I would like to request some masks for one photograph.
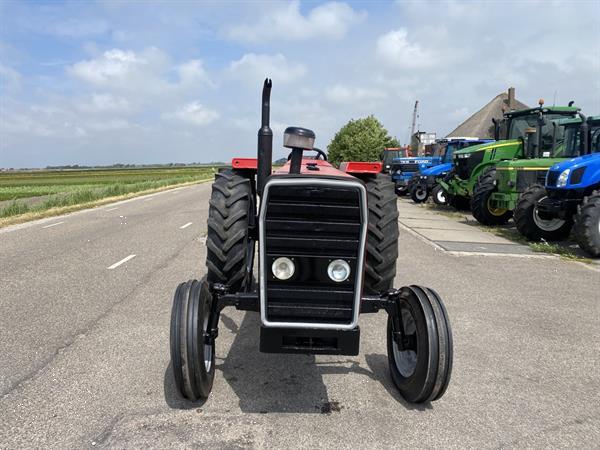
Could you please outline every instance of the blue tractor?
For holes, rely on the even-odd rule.
[[[517,228],[523,235],[531,240],[559,240],[568,237],[573,227],[576,240],[581,248],[594,257],[600,257],[600,115],[587,118],[580,114],[581,118],[561,120],[557,126],[565,126],[564,141],[556,143],[568,149],[580,149],[580,156],[554,164],[547,173],[545,186],[533,185],[521,195],[514,213]]]
[[[494,140],[468,137],[451,137],[444,139],[438,140],[436,150],[430,164],[422,164],[423,167],[416,172],[412,172],[408,187],[408,192],[410,192],[412,200],[417,203],[425,202],[431,194],[435,203],[442,205],[447,203],[447,196],[438,183],[453,167],[452,158],[454,151],[475,145],[492,142]]]

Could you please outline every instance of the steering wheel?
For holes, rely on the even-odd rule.
[[[316,148],[314,148],[310,151],[313,151],[317,153],[315,160],[320,158],[326,161],[327,161],[327,155],[323,150]],[[290,152],[288,155],[287,160],[289,161],[291,158],[292,153]]]

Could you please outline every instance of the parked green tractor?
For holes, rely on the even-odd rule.
[[[565,149],[562,143],[564,129],[553,124],[559,119],[576,117],[579,110],[575,105],[544,107],[542,100],[539,107],[505,113],[502,121],[495,122],[497,139],[499,137],[501,124],[506,123],[506,139],[467,148],[454,153],[454,168],[440,184],[450,198],[450,204],[459,209],[470,209],[478,221],[486,225],[494,225],[506,223],[510,218],[520,192],[536,181],[538,176],[543,177],[548,169]],[[504,184],[499,188],[496,169],[499,163],[502,171]]]

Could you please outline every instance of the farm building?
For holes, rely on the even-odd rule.
[[[516,110],[530,108],[515,98],[515,88],[510,87],[507,92],[500,93],[482,108],[467,119],[447,135],[447,137],[454,136],[475,136],[481,138],[494,138],[494,127],[491,119],[502,119],[504,111]]]

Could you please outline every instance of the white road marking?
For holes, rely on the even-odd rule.
[[[192,222],[189,222],[185,224],[180,227],[180,229],[184,229],[190,226],[191,224],[192,226]]]
[[[61,224],[65,222],[62,221],[61,222],[57,222],[49,225],[44,226],[41,228],[48,228],[56,226]]]
[[[118,207],[116,207],[112,208],[106,209],[107,213],[109,211],[112,211],[118,209]]]
[[[137,255],[134,254],[132,254],[119,261],[108,267],[107,269],[111,270],[114,269],[119,266],[132,259]]]

